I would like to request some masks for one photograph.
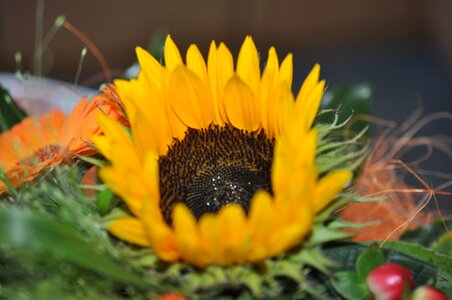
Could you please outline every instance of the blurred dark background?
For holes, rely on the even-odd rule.
[[[401,113],[398,104],[408,113],[414,108],[417,99],[422,100],[426,111],[451,111],[452,95],[452,0],[346,0],[342,1],[310,0],[289,0],[283,1],[261,0],[239,1],[235,0],[153,1],[143,0],[127,1],[68,1],[44,0],[43,32],[47,33],[57,17],[62,14],[74,25],[90,38],[103,54],[113,70],[124,70],[135,61],[134,46],[139,45],[146,47],[155,33],[163,31],[170,32],[182,51],[191,43],[197,43],[202,51],[206,54],[210,40],[225,41],[236,55],[245,35],[251,34],[264,58],[270,45],[275,45],[281,57],[290,51],[294,53],[296,85],[300,83],[314,63],[319,62],[323,68],[322,75],[330,84],[371,82],[375,89],[376,104],[373,113],[390,118],[399,118]],[[36,1],[24,0],[0,0],[0,71],[15,72],[14,52],[21,51],[23,70],[31,70],[36,28]],[[44,70],[46,76],[65,80],[70,82],[74,80],[83,43],[62,27],[51,42],[44,56]],[[95,75],[101,75],[101,68],[92,54],[87,54],[81,74],[81,82],[95,82]],[[383,103],[391,104],[387,108]]]
[[[288,0],[284,1],[258,0],[239,1],[235,0],[150,1],[146,0],[122,1],[68,1],[46,0],[44,4],[43,32],[47,32],[59,15],[64,14],[67,20],[88,36],[104,56],[115,74],[129,67],[135,60],[135,45],[148,46],[154,34],[162,31],[170,33],[183,53],[190,43],[196,43],[205,55],[212,39],[226,42],[235,56],[245,36],[251,33],[264,58],[269,47],[275,45],[281,58],[289,52],[294,53],[295,74],[294,87],[298,87],[314,63],[322,64],[322,75],[330,86],[342,84],[370,83],[374,90],[372,113],[378,117],[401,122],[421,104],[424,114],[441,111],[452,112],[452,0],[347,0],[337,1],[315,0]],[[22,69],[32,71],[36,24],[36,1],[24,0],[0,0],[0,72],[13,72],[17,69],[14,57],[15,51],[22,51]],[[44,76],[74,82],[83,43],[62,27],[55,36],[44,56]],[[84,62],[79,82],[94,86],[103,79],[99,63],[90,52]],[[426,126],[421,133],[432,135],[441,134],[450,136],[452,129],[450,120],[440,120]],[[452,168],[450,155],[438,153],[428,163],[428,168],[448,173]]]

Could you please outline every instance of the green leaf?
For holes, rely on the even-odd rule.
[[[363,251],[359,256],[356,263],[356,268],[358,276],[363,280],[366,280],[368,275],[372,270],[381,265],[385,263],[385,258],[383,252],[380,248],[370,248]]]
[[[326,92],[322,102],[321,109],[328,110],[326,109],[331,109],[335,110],[339,108],[343,113],[340,114],[339,123],[343,122],[351,113],[355,116],[362,114],[370,115],[372,98],[372,89],[370,85],[366,83],[350,86],[335,86]],[[360,120],[361,121],[354,122],[350,129],[354,132],[359,132],[367,126],[369,122]],[[331,123],[331,115],[325,114],[317,117],[317,121],[324,123]]]
[[[343,297],[349,300],[361,300],[369,298],[369,292],[366,286],[364,281],[360,278],[358,276],[355,272],[349,271],[341,271],[343,272],[338,272],[334,274],[334,279],[332,280],[332,284],[336,291],[340,293]]]
[[[113,198],[114,195],[112,191],[108,188],[106,188],[106,189],[98,193],[96,197],[96,205],[100,213],[103,214],[107,213],[110,208]]]
[[[15,208],[10,208],[0,207],[0,246],[10,247],[22,249],[26,249],[30,252],[43,253],[47,253],[53,255],[57,258],[62,259],[120,282],[141,285],[146,284],[143,280],[135,274],[131,273],[120,267],[118,262],[113,260],[106,255],[102,255],[94,251],[92,246],[80,237],[77,233],[74,228],[53,218],[49,215],[45,215],[34,212],[33,213]]]
[[[447,232],[447,229],[443,224],[442,220],[439,219],[434,222],[426,226],[422,226],[415,229],[408,230],[403,233],[399,240],[402,241],[414,243],[421,245],[425,247],[430,247],[438,239]],[[452,226],[452,218],[445,219],[446,226],[451,229]]]
[[[447,295],[452,295],[452,272],[448,272],[440,269],[438,273],[437,281],[436,282],[435,287],[439,289],[445,293]]]
[[[11,96],[6,89],[4,89],[0,84],[0,132],[6,131],[10,129],[14,125],[20,122],[24,118],[26,117],[26,113],[19,107]]]
[[[447,256],[433,251],[416,244],[409,243],[405,242],[392,241],[386,242],[383,246],[384,248],[394,250],[406,254],[423,261],[428,262],[440,269],[443,269],[449,272],[452,272],[452,262],[451,258]]]
[[[440,238],[435,241],[431,247],[432,250],[440,254],[443,254],[447,256],[452,257],[452,239],[449,233],[445,232]]]

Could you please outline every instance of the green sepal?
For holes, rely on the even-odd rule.
[[[298,253],[288,258],[291,262],[300,263],[304,265],[309,265],[322,272],[325,274],[330,274],[330,267],[336,266],[336,262],[333,261],[323,254],[320,247],[313,248],[307,248],[302,250]]]
[[[96,198],[96,205],[98,209],[101,214],[104,214],[108,212],[111,206],[113,199],[114,194],[113,193],[109,188],[105,188],[104,190],[97,193]]]
[[[337,228],[332,228],[325,226],[320,225],[316,223],[313,227],[312,233],[308,240],[304,242],[310,246],[313,246],[321,244],[329,241],[348,238],[353,236],[356,233],[341,231],[337,230]]]
[[[368,150],[370,145],[366,144],[365,146],[360,149],[355,151],[347,149],[346,145],[327,153],[318,156],[316,163],[319,173],[324,173],[341,165],[347,162],[357,160],[359,164],[353,164],[353,168],[357,167],[367,155]]]
[[[274,277],[281,276],[292,279],[294,281],[299,282],[303,280],[303,276],[301,270],[304,264],[303,257],[299,256],[296,258],[294,257],[288,260],[284,260],[268,261],[267,264],[272,264],[270,269],[271,273],[270,275]]]
[[[331,110],[338,109],[347,114],[353,114],[354,116],[363,115],[370,115],[373,94],[371,85],[367,83],[364,83],[353,86],[348,86],[344,85],[340,86],[334,86],[328,90],[325,94],[321,105],[321,109],[326,110]],[[368,125],[367,121],[362,120],[353,123],[350,129],[355,132],[358,132]],[[330,123],[332,118],[325,114],[318,116],[317,121],[324,123]],[[341,116],[338,122],[344,122],[345,117]]]

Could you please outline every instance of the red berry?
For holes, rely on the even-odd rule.
[[[373,293],[376,300],[400,300],[414,285],[413,278],[410,270],[394,263],[387,263],[375,268],[369,275],[367,279],[367,285],[370,291]]]
[[[437,289],[433,287],[427,286],[419,286],[414,292],[411,299],[414,300],[447,300],[447,296]]]
[[[159,297],[158,300],[187,300],[187,298],[180,294],[176,292],[169,292]]]

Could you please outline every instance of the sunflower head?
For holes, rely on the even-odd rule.
[[[225,265],[257,262],[277,255],[301,243],[312,227],[314,218],[335,196],[350,178],[350,170],[334,170],[320,178],[316,166],[317,129],[311,127],[318,110],[325,83],[319,80],[319,65],[315,66],[296,95],[292,94],[292,54],[287,55],[280,64],[274,47],[269,50],[265,68],[261,73],[258,53],[251,37],[245,39],[235,64],[231,53],[224,44],[211,43],[206,62],[195,44],[189,47],[184,61],[172,39],[168,35],[164,47],[165,65],[162,65],[143,49],[136,49],[141,71],[136,79],[114,81],[117,91],[124,105],[130,125],[130,131],[101,113],[98,118],[105,135],[95,138],[95,144],[112,164],[100,170],[100,175],[113,191],[123,198],[131,213],[130,217],[115,219],[108,228],[111,233],[121,239],[153,250],[162,260],[173,262],[181,260],[201,268],[212,264]]]

